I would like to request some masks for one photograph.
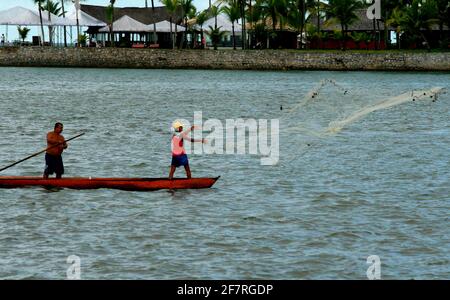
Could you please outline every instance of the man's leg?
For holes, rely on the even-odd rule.
[[[49,175],[49,160],[47,152],[45,155],[45,167],[44,171],[43,176],[44,179],[48,179]]]
[[[186,171],[187,177],[189,180],[191,177],[191,173],[189,165],[185,165],[184,167]]]
[[[59,156],[56,161],[55,174],[56,172],[56,179],[60,179],[62,178],[62,174],[64,174],[64,167],[63,163],[62,158],[63,157]]]
[[[169,177],[170,180],[173,179],[174,171],[175,173],[176,167],[173,165],[171,165],[171,167]]]

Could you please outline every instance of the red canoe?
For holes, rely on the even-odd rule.
[[[10,177],[0,177],[0,188],[17,188],[35,186],[39,186],[49,188],[57,187],[61,188],[82,189],[97,189],[102,188],[117,189],[133,191],[147,191],[163,189],[195,189],[210,188],[217,180],[221,176],[214,178],[206,178],[176,179],[170,180],[166,178],[67,178],[57,179],[53,178],[49,179],[44,179],[41,177],[33,177],[14,176]]]

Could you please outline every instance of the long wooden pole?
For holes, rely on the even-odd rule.
[[[0,169],[0,172],[5,170],[9,168],[27,160],[45,152],[50,149],[54,148],[60,145],[77,138],[85,134],[86,133],[82,133],[78,135],[59,143],[45,149],[29,156],[12,164]]]

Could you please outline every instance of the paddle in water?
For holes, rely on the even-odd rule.
[[[16,165],[29,159],[39,155],[45,152],[50,149],[52,149],[61,145],[62,144],[75,139],[85,134],[84,132],[82,133],[77,135],[62,142],[54,145],[43,150],[33,154],[27,157],[12,164],[0,169],[0,172],[12,167]]]

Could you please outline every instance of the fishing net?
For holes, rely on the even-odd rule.
[[[445,92],[444,88],[434,87],[430,89],[407,91],[399,95],[380,99],[375,95],[369,95],[365,89],[356,89],[350,90],[342,86],[331,79],[324,79],[310,91],[296,104],[291,107],[282,117],[287,125],[287,131],[303,134],[313,137],[321,138],[338,133],[345,127],[373,112],[389,108],[412,101],[428,100],[433,101],[437,100],[439,95]],[[295,126],[290,120],[295,120]]]

